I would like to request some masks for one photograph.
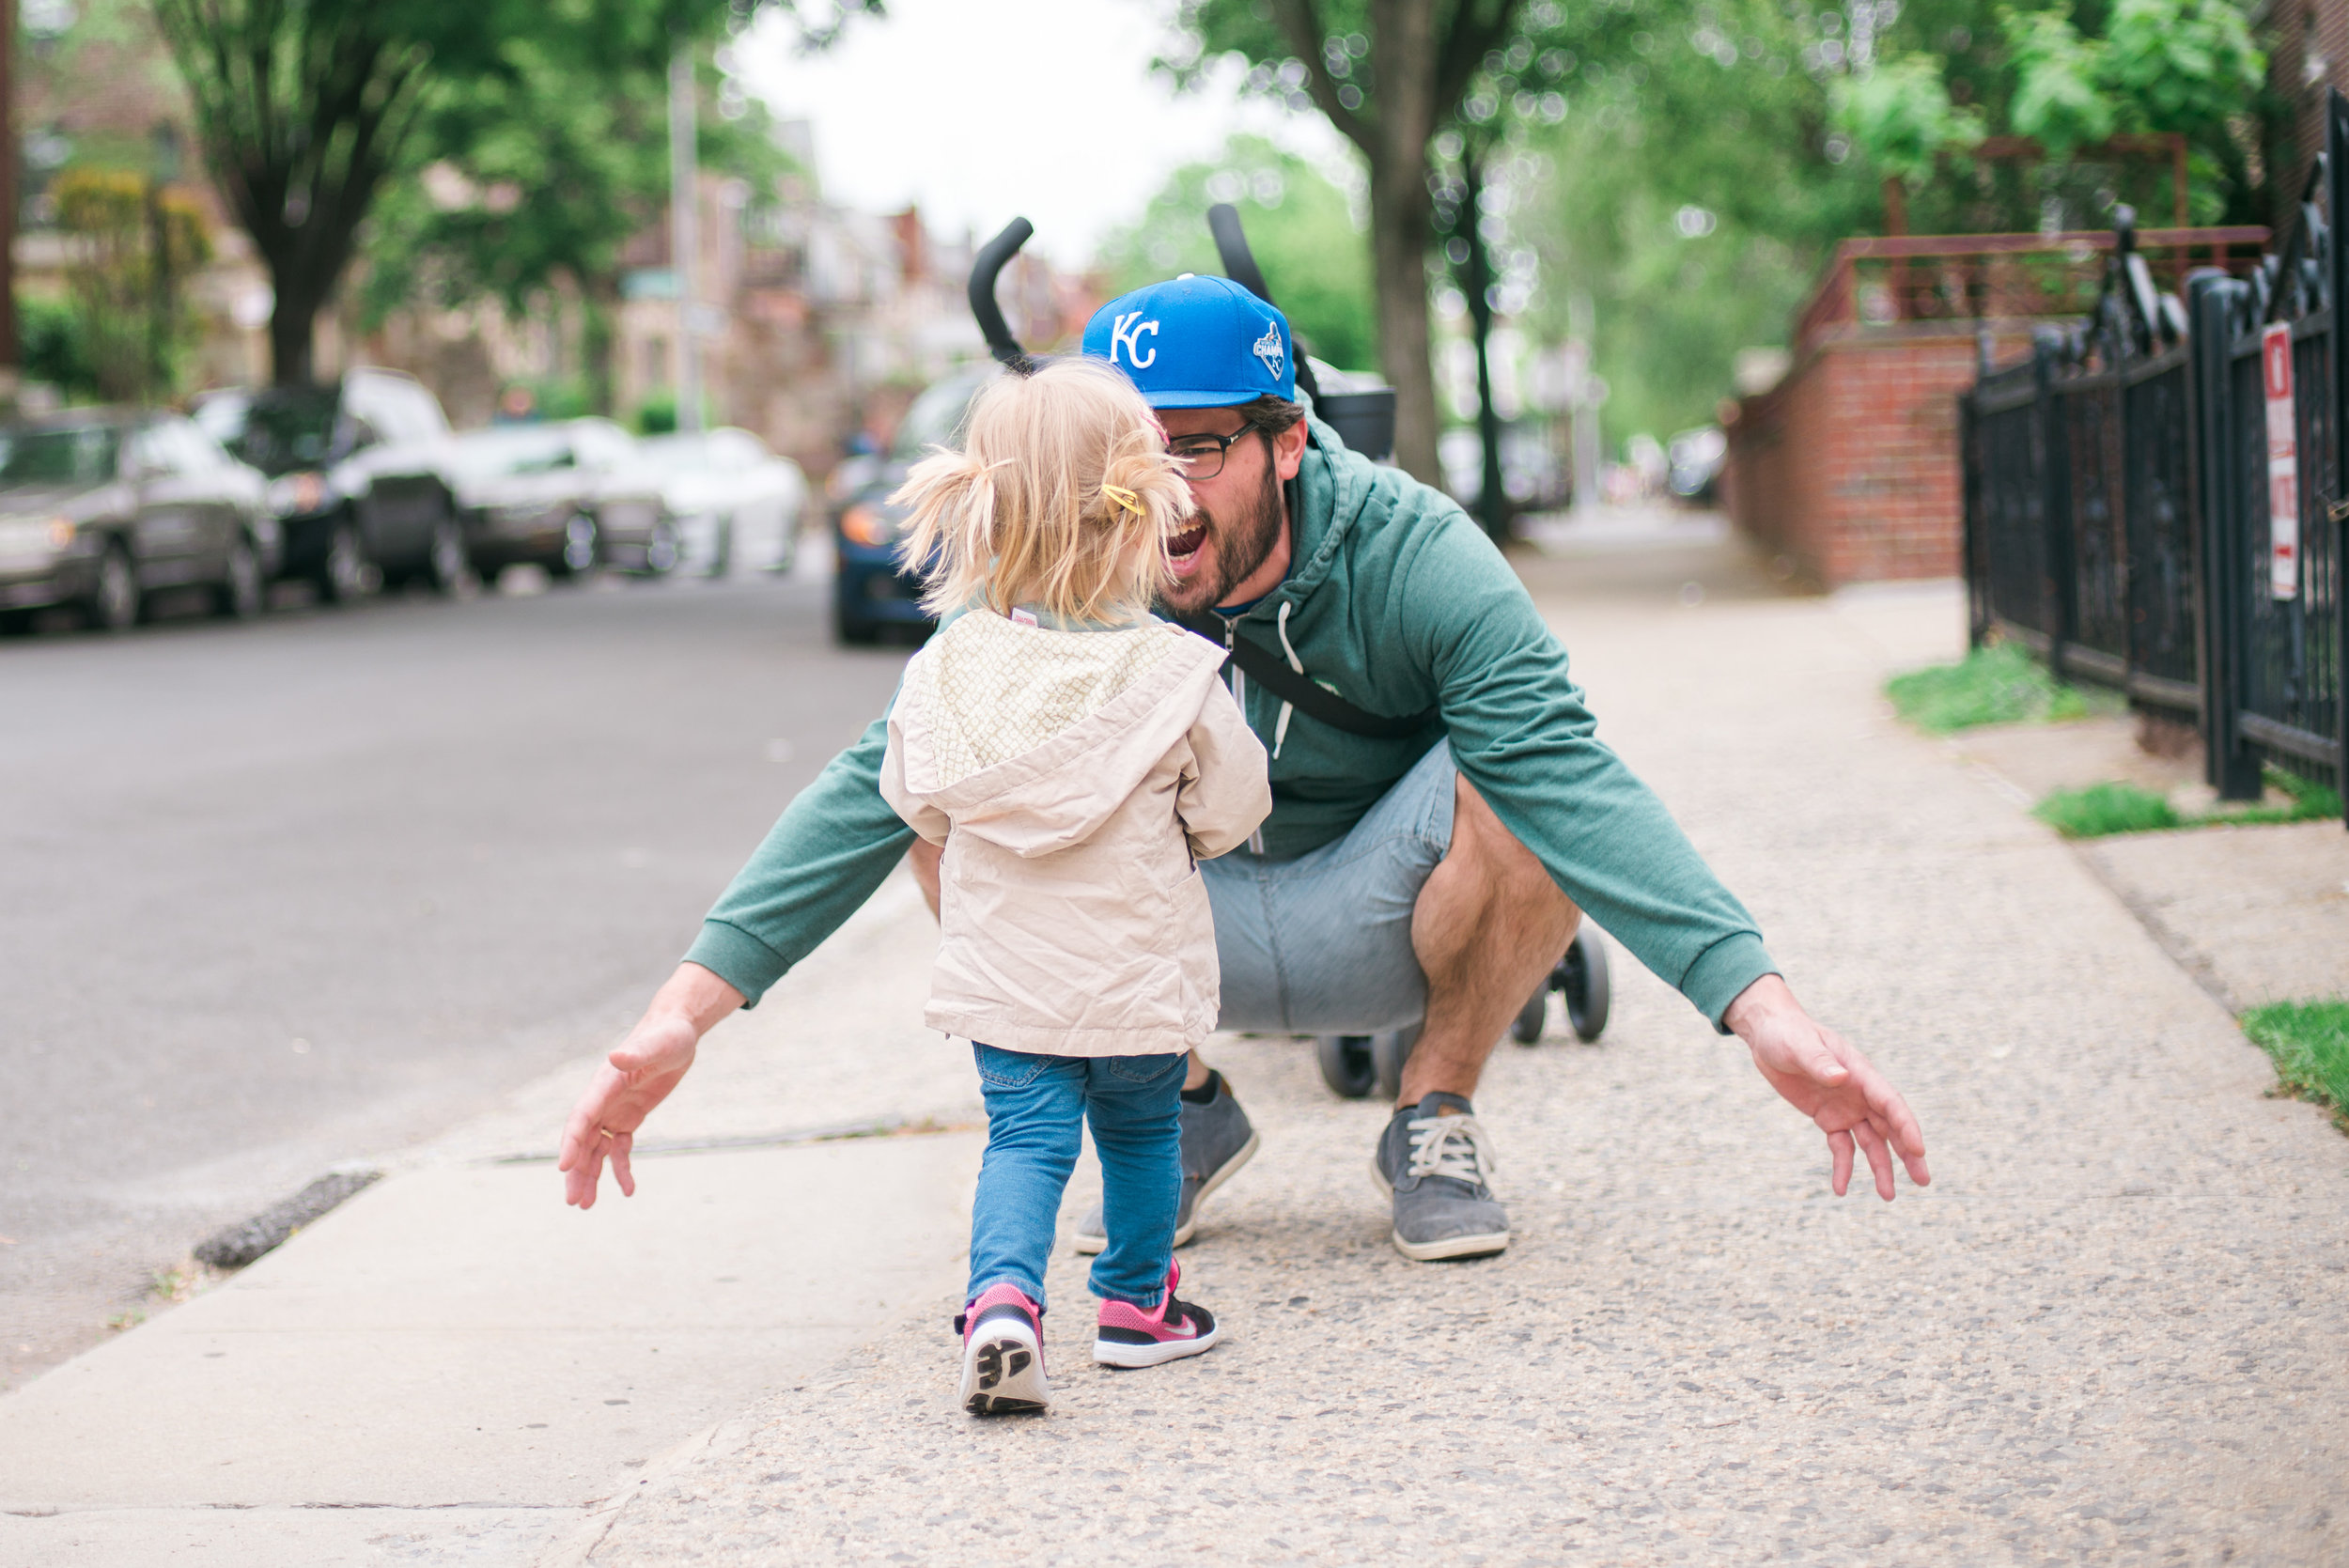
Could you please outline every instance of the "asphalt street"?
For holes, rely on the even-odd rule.
[[[521,597],[384,598],[344,610],[284,610],[253,626],[172,621],[115,640],[57,633],[0,643],[0,1387],[8,1387],[104,1336],[108,1320],[152,1306],[152,1283],[210,1229],[289,1193],[328,1168],[392,1155],[623,1029],[694,934],[698,918],[789,798],[886,702],[904,651],[837,649],[829,640],[823,573],[810,562],[793,579],[596,583]]]

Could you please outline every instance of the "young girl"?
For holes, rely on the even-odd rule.
[[[1195,864],[1240,845],[1271,809],[1264,752],[1218,677],[1224,650],[1148,614],[1169,536],[1194,509],[1148,408],[1120,374],[1100,361],[1068,360],[991,384],[975,402],[963,452],[937,454],[916,466],[896,498],[914,510],[905,558],[926,565],[927,597],[941,629],[910,661],[890,719],[879,788],[894,810],[943,852],[940,875],[941,939],[926,1021],[972,1044],[990,1126],[974,1204],[960,1401],[974,1415],[1044,1410],[1049,1397],[1042,1355],[1043,1278],[1061,1202],[1088,1121],[1102,1167],[1108,1243],[1090,1271],[1099,1308],[1094,1358],[1111,1366],[1143,1367],[1206,1351],[1219,1337],[1212,1314],[1176,1298],[1172,1246],[1180,1192],[1179,1104],[1186,1053],[1216,1026],[1220,982],[1208,900]]]

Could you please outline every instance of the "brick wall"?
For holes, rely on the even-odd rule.
[[[1975,380],[1978,349],[1973,335],[1921,330],[1832,338],[1815,347],[1772,392],[1744,400],[1728,429],[1730,447],[1724,483],[1725,505],[1737,524],[1770,552],[1787,557],[1797,572],[1828,587],[1858,582],[1953,577],[1960,573],[1961,492],[1955,396]],[[2027,347],[2027,339],[2006,336],[1993,345],[2001,358]]]

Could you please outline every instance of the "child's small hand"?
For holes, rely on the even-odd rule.
[[[633,1134],[652,1110],[672,1092],[694,1061],[699,1034],[691,1018],[674,1015],[647,1015],[599,1068],[568,1119],[557,1169],[566,1174],[566,1203],[586,1209],[593,1206],[606,1157],[622,1193],[631,1197],[635,1188],[630,1165]]]

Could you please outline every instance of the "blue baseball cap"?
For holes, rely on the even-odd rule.
[[[1103,306],[1089,319],[1081,343],[1083,354],[1106,359],[1128,376],[1153,408],[1169,409],[1236,406],[1268,395],[1292,400],[1295,396],[1294,349],[1289,323],[1279,310],[1227,277],[1186,274],[1128,293]]]

